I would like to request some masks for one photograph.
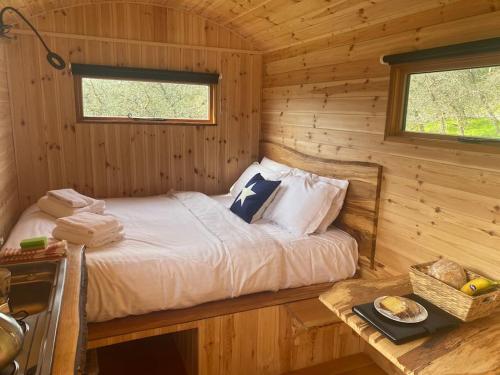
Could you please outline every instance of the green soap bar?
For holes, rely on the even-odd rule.
[[[40,237],[36,237],[25,239],[20,242],[20,245],[21,249],[29,250],[42,249],[47,247],[48,243],[48,239],[45,235]]]

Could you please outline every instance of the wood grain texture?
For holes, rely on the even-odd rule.
[[[357,240],[359,253],[369,259],[374,266],[379,201],[382,167],[374,163],[364,162],[341,161],[309,156],[299,153],[290,148],[267,142],[261,142],[260,150],[261,156],[265,156],[273,160],[326,177],[335,177],[349,180],[349,186],[343,208],[334,224],[337,227],[342,229],[350,234]]]
[[[473,2],[463,0],[451,3],[434,2],[436,8],[414,9],[412,14],[407,14],[398,3],[396,7],[402,12],[391,11],[395,17],[381,22],[371,22],[369,16],[364,26],[273,51],[264,55],[264,70],[262,116],[262,141],[280,144],[305,154],[326,159],[368,161],[383,165],[383,175],[377,238],[376,261],[394,272],[405,272],[411,264],[421,263],[445,256],[494,278],[500,278],[500,155],[487,147],[472,152],[465,144],[451,149],[432,144],[404,143],[384,140],[384,134],[388,93],[389,68],[377,62],[382,55],[428,48],[498,36],[500,32],[500,1],[480,0]]]
[[[285,306],[292,319],[292,321],[298,332],[332,324],[340,322],[340,319],[328,309],[316,298],[288,303]]]
[[[341,282],[334,285],[331,290],[321,295],[320,300],[374,348],[406,374],[416,375],[435,374],[496,374],[500,372],[500,314],[494,313],[490,317],[463,324],[458,328],[451,331],[436,334],[401,345],[396,345],[391,342],[369,324],[352,312],[352,306],[373,301],[376,297],[384,295],[402,295],[410,293],[412,289],[407,275],[394,278],[374,281],[356,280]]]
[[[15,223],[20,213],[20,208],[18,190],[18,180],[15,157],[13,135],[8,71],[6,63],[6,51],[9,43],[3,40],[0,44],[0,237],[6,238],[10,230]]]
[[[156,330],[176,325],[234,313],[288,303],[316,297],[331,287],[331,282],[303,287],[283,290],[276,292],[263,292],[242,296],[235,298],[211,302],[188,308],[162,311],[136,316],[115,319],[105,322],[89,324],[89,347],[92,348],[130,340],[142,337],[146,337],[158,334]]]
[[[377,245],[378,262],[401,272],[409,265],[447,256],[489,276],[499,279],[500,217],[499,197],[500,156],[487,151],[473,152],[464,147],[449,149],[428,145],[387,141],[383,139],[387,98],[388,67],[377,62],[381,55],[499,36],[500,0],[398,2],[394,0],[339,2],[272,0],[232,1],[154,0],[150,5],[106,2],[85,6],[78,0],[28,2],[21,0],[17,4],[30,15],[41,14],[33,19],[41,30],[68,35],[49,36],[49,44],[70,60],[135,65],[225,71],[222,126],[215,129],[84,125],[74,123],[74,107],[64,93],[70,93],[72,82],[66,73],[56,73],[46,66],[40,46],[30,36],[22,35],[19,41],[8,45],[15,103],[13,112],[22,206],[30,204],[49,187],[74,186],[88,194],[99,196],[143,195],[161,193],[171,188],[200,190],[209,193],[222,192],[248,163],[257,157],[257,138],[287,146],[303,153],[328,159],[371,161],[384,166]],[[260,56],[209,49],[273,49],[265,55],[262,127],[260,131]],[[184,43],[193,47],[172,47]],[[246,32],[251,38],[241,38]]]
[[[87,5],[49,13],[35,19],[35,25],[42,30],[65,33],[61,36],[49,36],[46,41],[69,62],[209,72],[219,72],[222,77],[218,90],[220,101],[217,127],[122,124],[93,124],[76,122],[73,82],[69,69],[58,72],[45,63],[45,52],[31,35],[18,35],[18,40],[9,44],[8,62],[11,72],[14,131],[17,154],[21,202],[24,207],[34,202],[50,188],[72,187],[85,194],[98,197],[136,196],[166,193],[171,189],[200,191],[210,194],[227,192],[229,187],[246,167],[257,158],[260,124],[261,56],[233,51],[251,48],[250,44],[226,29],[197,16],[162,7],[123,3],[108,3],[99,5]],[[72,38],[73,34],[88,35],[90,39]],[[160,42],[181,44],[182,47],[165,46]],[[198,47],[227,48],[204,50]],[[138,40],[154,42],[139,45]]]
[[[383,369],[386,375],[400,375],[404,373],[396,366],[373,347],[367,344],[364,349],[364,353],[368,355],[377,365],[379,368]]]
[[[361,352],[364,348],[364,342],[343,322],[319,327],[313,327],[306,331],[297,332],[293,324],[293,319],[285,305],[275,305],[220,315],[195,321],[158,328],[154,331],[143,331],[132,338],[136,340],[146,337],[167,334],[173,334],[184,359],[191,373],[197,368],[200,375],[260,374],[275,375],[329,361],[341,357]],[[98,342],[99,346],[111,345],[121,341],[111,338]],[[90,341],[91,346],[97,343]],[[131,341],[131,337],[124,341]]]
[[[288,0],[172,0],[133,0],[132,3],[145,3],[177,9],[210,19],[239,34],[255,45],[259,50],[273,50],[284,46],[311,41],[323,36],[332,36],[349,31],[362,29],[372,25],[389,24],[399,17],[410,16],[415,13],[433,10],[437,12],[446,5],[452,6],[460,0],[421,0],[417,2],[412,0],[381,0],[377,1],[357,0],[341,0],[335,1],[313,0],[304,1]],[[15,5],[28,15],[33,16],[56,10],[82,5],[89,2],[85,0],[42,0],[35,2],[24,0],[18,0]],[[0,5],[12,5],[7,0],[1,0]],[[101,4],[115,0],[101,0]]]
[[[321,364],[302,369],[289,372],[283,375],[362,375],[385,375],[386,373],[373,362],[368,355],[362,353],[358,353]]]
[[[82,287],[82,272],[86,272],[83,259],[84,255],[84,251],[82,246],[72,245],[68,247],[67,258],[67,264],[63,297],[61,303],[61,309],[56,337],[51,375],[67,375],[76,373],[80,370],[80,357],[83,355],[81,351],[85,351],[85,339],[86,331],[82,332],[82,327],[86,327],[86,321],[82,322],[86,313],[81,309],[85,309],[85,303],[81,303],[81,297],[82,289],[85,294],[87,289]]]

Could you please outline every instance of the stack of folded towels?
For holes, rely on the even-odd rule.
[[[83,195],[72,189],[61,189],[57,190],[51,190],[44,196],[38,200],[38,207],[43,211],[57,218],[73,215],[84,212],[90,212],[98,214],[103,214],[105,207],[105,202],[102,200],[97,200]]]
[[[83,212],[70,216],[58,218],[56,221],[56,226],[52,233],[53,237],[60,239],[64,239],[77,244],[83,244],[90,248],[103,246],[109,243],[119,241],[124,238],[123,225],[115,218],[111,216],[101,215],[90,212]]]

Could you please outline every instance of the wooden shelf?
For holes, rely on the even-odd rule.
[[[309,299],[286,304],[285,306],[292,319],[294,325],[297,329],[306,331],[315,328],[322,327],[342,322],[340,319],[321,303],[318,298]]]
[[[363,353],[353,355],[344,357],[318,365],[286,373],[285,375],[387,375],[381,368],[377,366],[369,356]]]
[[[334,285],[330,291],[321,295],[320,300],[368,343],[401,371],[406,374],[432,375],[437,374],[443,375],[480,373],[485,374],[498,374],[500,354],[500,310],[485,318],[462,324],[454,330],[436,333],[430,336],[399,345],[395,345],[372,326],[352,312],[352,307],[359,304],[371,302],[378,296],[387,295],[404,295],[412,292],[412,288],[407,275],[381,280],[352,280],[340,282]]]

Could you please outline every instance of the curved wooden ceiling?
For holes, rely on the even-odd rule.
[[[257,50],[267,51],[274,50],[323,37],[351,31],[375,24],[380,24],[421,11],[444,6],[459,0],[300,0],[151,0],[149,4],[175,8],[200,15],[232,30],[251,41]],[[26,14],[34,16],[51,10],[86,4],[88,0],[17,0],[13,1],[1,0],[1,4],[14,6],[23,10]],[[145,3],[141,0],[128,0],[124,2]]]

